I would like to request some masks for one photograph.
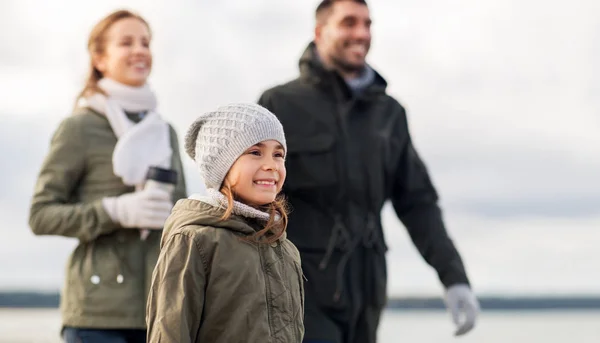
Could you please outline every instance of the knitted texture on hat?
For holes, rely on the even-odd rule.
[[[283,128],[276,116],[267,109],[257,104],[251,103],[236,103],[223,106],[215,110],[202,115],[192,123],[185,137],[185,149],[188,155],[196,162],[207,189],[219,189],[232,165],[247,149],[260,142],[268,140],[278,141],[287,152],[287,148]]]

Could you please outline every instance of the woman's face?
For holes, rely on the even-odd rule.
[[[152,64],[152,55],[149,47],[151,39],[149,29],[143,22],[135,18],[125,18],[114,23],[107,31],[105,36],[104,51],[101,55],[95,57],[94,65],[104,76],[126,85],[136,87],[143,86],[146,82],[151,70]]]

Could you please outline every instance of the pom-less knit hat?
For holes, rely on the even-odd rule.
[[[185,137],[185,149],[188,155],[196,162],[207,189],[219,189],[232,165],[249,147],[266,140],[274,140],[279,142],[287,152],[287,148],[283,128],[276,116],[267,109],[257,104],[251,103],[237,103],[223,106],[215,110],[202,115],[192,123]]]

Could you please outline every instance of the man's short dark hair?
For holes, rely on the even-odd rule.
[[[315,15],[317,22],[325,22],[328,17],[330,16],[333,6],[336,2],[349,1],[361,4],[367,6],[366,0],[322,0],[316,8]]]

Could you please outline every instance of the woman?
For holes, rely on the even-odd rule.
[[[145,308],[152,272],[157,260],[162,227],[176,200],[186,197],[185,184],[176,133],[156,112],[156,98],[146,82],[152,68],[151,39],[150,28],[144,19],[130,11],[116,11],[99,22],[93,29],[89,37],[90,73],[73,115],[63,120],[52,138],[49,151],[44,161],[37,181],[30,211],[29,223],[35,235],[55,235],[78,238],[79,244],[70,256],[61,301],[63,336],[66,342],[145,342]],[[175,190],[145,187],[146,174],[152,166],[177,172]]]

